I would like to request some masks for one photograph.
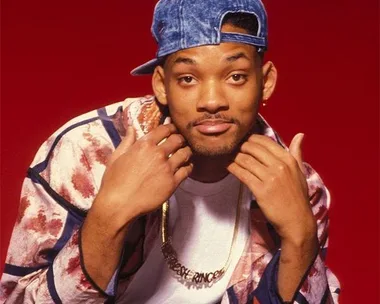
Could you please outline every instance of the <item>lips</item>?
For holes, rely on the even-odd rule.
[[[194,126],[195,129],[201,133],[205,135],[213,135],[223,133],[230,129],[231,128],[233,124],[231,121],[218,119],[207,119],[196,123]]]

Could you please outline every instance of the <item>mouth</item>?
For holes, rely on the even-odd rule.
[[[202,134],[207,135],[215,135],[227,132],[233,125],[234,124],[231,120],[217,119],[205,119],[195,123],[194,126],[195,129]]]

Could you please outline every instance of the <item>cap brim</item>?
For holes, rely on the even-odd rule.
[[[160,64],[161,60],[156,58],[149,61],[144,64],[137,67],[130,72],[131,75],[143,75],[152,74],[156,66]]]

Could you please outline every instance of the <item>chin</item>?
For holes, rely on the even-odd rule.
[[[204,136],[196,133],[190,132],[186,132],[180,133],[184,136],[194,155],[197,155],[203,157],[216,157],[229,156],[235,154],[240,148],[242,142],[247,134],[234,129],[232,132],[229,132],[215,136]]]
[[[211,157],[228,156],[235,153],[239,146],[238,142],[234,142],[229,144],[224,143],[221,145],[211,145],[196,143],[192,143],[190,140],[189,144],[190,148],[191,148],[194,155],[205,157]]]

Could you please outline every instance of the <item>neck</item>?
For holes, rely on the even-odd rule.
[[[191,178],[200,182],[209,183],[216,182],[222,179],[227,176],[229,172],[226,168],[231,162],[231,155],[223,156],[201,156],[197,155],[192,157],[192,162],[194,165],[193,170],[190,176]]]

